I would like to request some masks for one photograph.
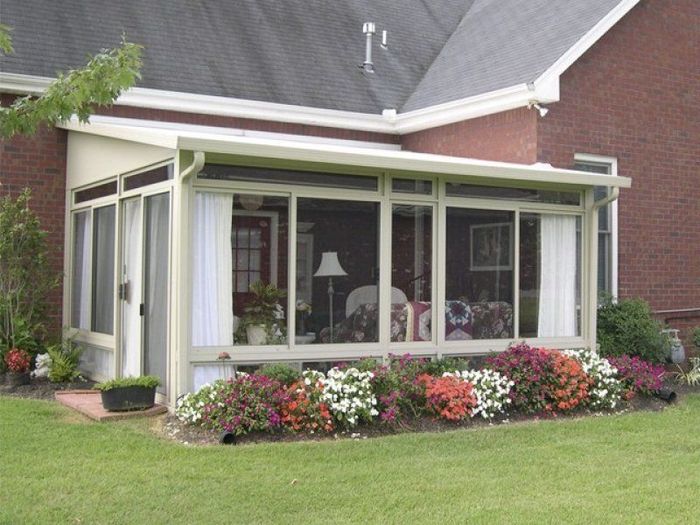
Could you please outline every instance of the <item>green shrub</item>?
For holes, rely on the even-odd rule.
[[[68,338],[59,343],[48,347],[47,352],[51,360],[49,366],[49,370],[48,377],[49,381],[56,383],[71,381],[79,377],[78,365],[83,348]]]
[[[149,376],[128,377],[110,380],[105,382],[96,384],[94,388],[101,391],[107,391],[112,389],[135,386],[139,386],[149,388],[154,388],[160,385],[160,379],[156,376],[149,375]]]
[[[288,365],[281,363],[272,363],[264,365],[256,371],[256,374],[263,375],[280,383],[283,385],[287,386],[297,381],[301,378],[301,373]]]
[[[665,362],[671,345],[667,335],[660,333],[661,327],[659,322],[653,319],[649,305],[643,300],[638,298],[622,300],[617,303],[607,300],[599,307],[597,317],[597,339],[600,345],[600,354],[605,357],[626,355],[637,356],[646,361],[656,363]]]
[[[442,376],[445,372],[453,373],[457,371],[464,371],[469,369],[469,359],[458,357],[443,357],[445,358],[427,361],[424,366],[424,372],[431,375],[438,377]]]
[[[697,326],[692,332],[691,338],[696,348],[700,351],[700,326]]]

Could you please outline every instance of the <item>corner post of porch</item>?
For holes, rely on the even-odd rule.
[[[587,322],[582,323],[586,330],[585,337],[592,350],[596,350],[596,344],[598,292],[598,211],[595,207],[594,187],[590,187],[584,193],[585,213],[585,249],[584,273],[583,286],[586,296],[583,302],[587,312]]]

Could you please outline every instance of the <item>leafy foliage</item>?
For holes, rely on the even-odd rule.
[[[25,189],[15,198],[8,195],[0,198],[0,356],[9,348],[22,348],[34,356],[38,351],[43,337],[44,325],[46,321],[46,297],[58,282],[57,275],[50,270],[48,261],[47,232],[42,229],[38,219],[29,206],[31,195],[29,190]]]
[[[660,333],[661,325],[653,319],[649,305],[643,299],[627,299],[614,303],[609,299],[599,307],[597,317],[597,338],[600,345],[600,352],[604,357],[625,355],[638,356],[644,360],[656,363],[660,363],[666,360],[670,346],[669,338],[664,334]]]
[[[301,373],[295,369],[283,363],[270,363],[264,365],[256,371],[256,374],[263,375],[279,382],[283,385],[288,386],[298,381],[301,377]]]
[[[160,385],[160,380],[157,376],[147,375],[148,376],[129,377],[119,378],[96,384],[94,388],[101,391],[107,391],[112,389],[136,386],[148,388],[154,388]]]
[[[588,405],[594,410],[601,409],[610,409],[615,408],[621,399],[624,388],[623,384],[617,379],[617,371],[610,363],[607,359],[601,357],[589,349],[581,349],[573,350],[565,350],[563,353],[579,362],[586,373],[592,382],[589,393]]]
[[[618,379],[622,382],[625,387],[626,392],[625,397],[628,399],[638,393],[650,395],[661,388],[663,384],[664,367],[645,361],[637,356],[632,356],[624,355],[622,356],[609,358],[610,364],[617,369],[617,373]]]
[[[8,351],[4,357],[5,364],[8,370],[13,373],[21,374],[29,372],[31,363],[31,357],[28,352],[17,348],[13,348]]]
[[[698,350],[700,350],[700,326],[694,328],[691,335],[693,343]]]
[[[428,360],[424,366],[425,373],[436,376],[440,376],[445,373],[452,373],[458,371],[469,370],[469,359],[458,357],[444,357],[444,358],[433,360]]]
[[[471,383],[464,381],[457,377],[449,375],[442,377],[436,377],[423,373],[418,379],[425,389],[426,405],[429,411],[440,418],[452,421],[458,421],[468,418],[472,410],[476,407],[477,403]]]
[[[70,338],[66,338],[59,343],[47,347],[47,352],[50,358],[48,377],[50,381],[56,383],[65,382],[69,382],[80,376],[78,369],[80,358],[84,348],[74,343]]]
[[[40,97],[27,96],[18,98],[8,107],[0,107],[0,137],[10,138],[18,134],[30,135],[36,132],[39,126],[44,123],[51,125],[66,121],[75,113],[81,122],[86,122],[95,106],[102,106],[110,104],[125,90],[133,86],[140,75],[142,46],[127,42],[123,37],[120,47],[102,51],[90,59],[86,66],[58,76]],[[4,25],[0,30],[0,50],[5,53],[12,53],[12,46],[8,28]]]
[[[282,423],[291,430],[297,432],[332,432],[335,428],[333,417],[327,403],[321,400],[321,391],[316,384],[299,381],[288,388],[289,400],[281,405]]]
[[[700,385],[700,357],[691,357],[689,360],[691,364],[691,368],[687,371],[679,365],[676,365],[678,370],[672,375],[678,384],[684,384],[694,386]]]

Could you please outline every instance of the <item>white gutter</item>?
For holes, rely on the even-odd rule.
[[[544,104],[557,101],[550,94],[558,91],[558,86],[554,87],[546,82],[538,86],[522,84],[429,107],[398,114],[395,110],[386,110],[381,114],[373,114],[318,108],[206,95],[167,91],[136,87],[122,94],[114,104],[118,106],[140,107],[160,110],[291,123],[340,129],[348,129],[394,135],[410,133],[460,121],[527,106],[533,99]],[[0,93],[40,95],[54,79],[50,78],[0,72]]]
[[[180,175],[180,179],[183,183],[187,181],[190,177],[195,175],[201,171],[204,167],[205,163],[205,153],[201,151],[195,151],[193,160],[192,164],[185,168]]]

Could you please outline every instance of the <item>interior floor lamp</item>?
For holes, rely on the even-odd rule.
[[[334,337],[333,300],[334,294],[333,281],[333,277],[347,276],[347,274],[339,263],[337,252],[323,252],[321,262],[317,270],[314,274],[314,277],[328,277],[329,314],[330,343],[334,342]]]

